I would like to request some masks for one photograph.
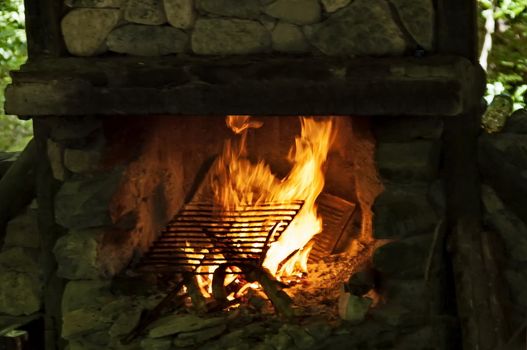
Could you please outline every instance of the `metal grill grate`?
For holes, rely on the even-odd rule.
[[[322,218],[323,228],[322,232],[315,236],[315,243],[309,257],[309,262],[316,262],[328,255],[332,254],[341,237],[345,234],[347,227],[351,220],[355,211],[356,205],[342,198],[326,193],[321,193],[317,200],[318,212]]]
[[[264,203],[256,205],[240,207],[235,210],[224,210],[207,203],[188,203],[168,225],[137,267],[144,271],[171,272],[184,272],[205,273],[198,270],[198,266],[212,266],[225,263],[237,264],[241,263],[257,264],[261,263],[270,244],[279,238],[303,206],[303,201],[294,201],[286,203]]]

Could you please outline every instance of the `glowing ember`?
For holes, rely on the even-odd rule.
[[[212,186],[216,202],[225,209],[234,209],[240,206],[271,202],[285,203],[296,200],[304,200],[304,206],[277,241],[273,242],[266,254],[263,266],[279,279],[307,271],[307,260],[312,244],[311,239],[322,230],[322,220],[317,214],[315,201],[324,187],[324,166],[333,136],[333,121],[330,117],[319,122],[312,118],[301,117],[301,135],[296,138],[295,145],[291,148],[288,158],[292,165],[290,173],[284,179],[278,179],[271,171],[270,167],[262,161],[254,164],[247,159],[246,137],[248,129],[261,127],[262,123],[252,121],[249,116],[229,116],[226,121],[228,126],[237,134],[242,135],[236,143],[231,140],[226,141],[223,153],[216,164]]]

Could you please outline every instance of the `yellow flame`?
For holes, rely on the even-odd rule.
[[[251,121],[250,116],[229,116],[226,120],[227,125],[237,134],[242,134],[237,143],[230,140],[226,141],[223,153],[217,163],[212,182],[212,187],[216,202],[227,210],[245,205],[253,205],[265,202],[275,202],[284,203],[296,200],[304,200],[303,207],[278,240],[272,243],[262,265],[278,278],[301,272],[306,272],[308,255],[311,248],[308,244],[312,238],[322,230],[322,219],[318,216],[315,201],[324,188],[324,166],[333,137],[333,119],[329,118],[319,121],[312,118],[300,117],[301,131],[289,153],[288,159],[292,162],[292,169],[284,179],[278,179],[265,162],[251,163],[247,158],[246,136],[248,129],[262,127],[261,123]]]

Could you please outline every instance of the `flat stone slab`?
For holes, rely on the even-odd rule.
[[[456,116],[480,104],[480,94],[484,86],[484,75],[479,67],[462,58],[450,56],[432,56],[424,58],[331,59],[327,58],[280,58],[264,55],[210,59],[174,57],[127,57],[39,59],[26,64],[17,72],[12,72],[13,82],[6,90],[6,113],[23,116],[72,115],[147,115],[160,114],[183,115],[212,115],[241,114],[265,115],[338,115],[393,116]]]

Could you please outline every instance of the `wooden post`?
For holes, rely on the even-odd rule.
[[[53,252],[54,245],[59,237],[63,234],[65,230],[55,223],[54,204],[54,197],[59,188],[60,183],[53,177],[50,164],[47,155],[47,139],[49,136],[49,127],[46,122],[46,118],[38,118],[33,121],[36,149],[36,182],[38,209],[38,224],[41,241],[41,257],[40,261],[43,272],[44,288],[43,299],[44,303],[45,350],[55,350],[64,348],[63,340],[61,340],[60,333],[62,326],[62,316],[61,307],[62,297],[65,281],[56,275],[57,264]]]
[[[477,149],[481,115],[483,111],[477,106],[484,93],[484,82],[476,82],[473,87],[473,104],[462,116],[445,119],[444,142],[444,164],[446,172],[447,216],[449,235],[449,251],[452,261],[453,274],[455,282],[457,313],[461,323],[463,349],[493,350],[503,343],[506,332],[503,308],[500,298],[488,277],[499,270],[496,260],[492,258],[491,248],[482,236],[480,194],[480,186],[477,163]],[[440,53],[457,55],[467,58],[477,66],[478,63],[477,16],[477,4],[475,0],[437,0],[437,48]]]
[[[49,135],[49,127],[43,118],[33,120],[36,161],[35,165],[37,201],[39,206],[38,215],[38,224],[41,241],[41,266],[43,270],[44,289],[43,298],[45,343],[41,346],[47,350],[63,349],[65,345],[60,336],[62,324],[61,302],[65,281],[56,276],[57,265],[53,252],[53,248],[58,237],[65,231],[54,222],[54,197],[60,185],[53,177],[47,155],[47,147],[46,142]],[[25,0],[26,32],[27,36],[28,56],[29,61],[33,61],[43,56],[58,57],[65,53],[65,47],[60,28],[60,21],[64,13],[63,0]]]
[[[60,28],[60,21],[64,11],[63,0],[24,0],[25,6],[26,28],[28,52],[29,61],[40,56],[53,56],[57,57],[61,55],[65,52],[65,47]]]

